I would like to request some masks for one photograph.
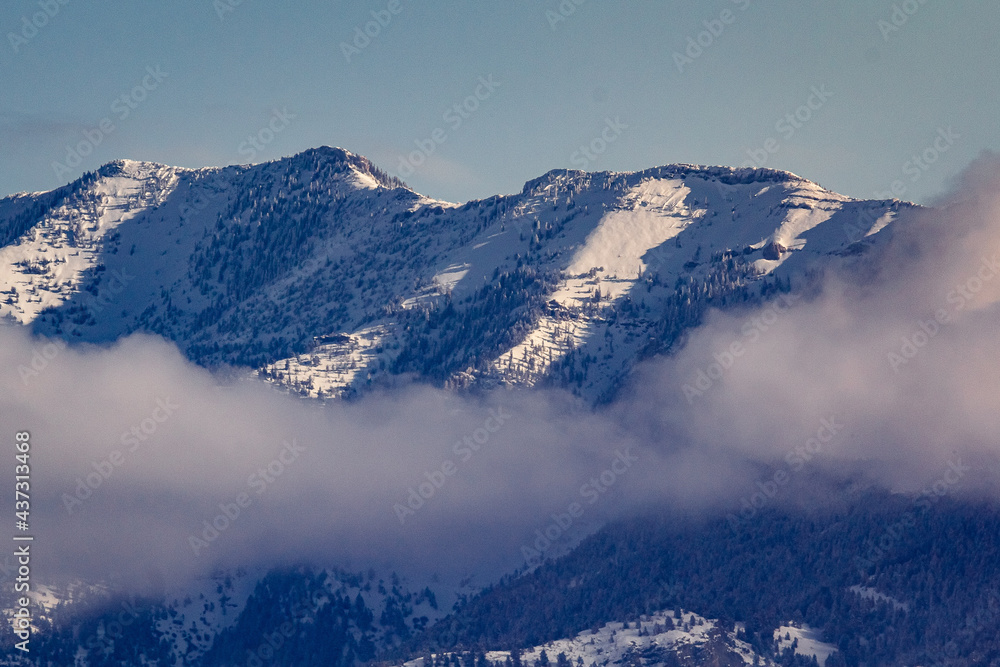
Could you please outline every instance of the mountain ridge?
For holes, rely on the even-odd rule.
[[[57,190],[0,199],[0,313],[45,335],[101,344],[139,330],[167,337],[197,364],[243,366],[293,392],[318,398],[346,397],[408,376],[451,387],[553,384],[596,402],[611,397],[635,364],[653,351],[669,350],[683,331],[697,325],[706,309],[759,300],[806,274],[810,266],[838,261],[865,235],[874,242],[899,212],[915,206],[896,200],[866,201],[842,196],[792,173],[773,169],[672,164],[633,172],[587,172],[557,168],[526,182],[521,191],[458,204],[426,197],[349,150],[324,146],[267,163],[191,169],[131,160],[115,160]]]

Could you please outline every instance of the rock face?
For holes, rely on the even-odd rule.
[[[705,309],[756,300],[787,286],[806,266],[838,260],[852,241],[868,233],[870,240],[907,205],[897,201],[853,201],[789,173],[764,169],[671,165],[633,173],[554,171],[526,183],[522,192],[457,205],[420,196],[358,156],[342,149],[320,148],[267,164],[191,170],[126,160],[113,162],[56,191],[0,199],[0,315],[69,341],[109,341],[139,330],[172,339],[196,363],[244,366],[303,395],[325,398],[352,395],[372,385],[413,378],[449,386],[554,384],[596,401],[611,394],[639,358],[670,347],[683,330],[698,323]]]
[[[764,259],[769,260],[776,261],[781,259],[782,254],[786,252],[787,248],[781,244],[773,241],[763,248],[763,252],[762,255]]]

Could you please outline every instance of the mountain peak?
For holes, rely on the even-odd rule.
[[[437,383],[526,385],[550,381],[592,401],[611,394],[638,360],[672,345],[678,332],[696,325],[706,308],[764,297],[816,264],[835,260],[852,243],[889,225],[898,209],[884,202],[860,202],[824,189],[789,172],[759,168],[671,164],[634,172],[589,172],[558,168],[525,183],[524,192],[456,206],[420,196],[361,156],[339,147],[322,146],[262,164],[188,170],[135,160],[114,160],[57,193],[4,201],[0,209],[0,239],[6,240],[0,271],[0,311],[44,333],[92,342],[113,339],[134,331],[152,331],[175,341],[192,360],[209,366],[224,363],[254,367],[275,382],[316,397],[349,396],[377,382],[416,375]],[[104,277],[114,271],[137,278],[113,291]],[[679,298],[691,305],[675,320],[655,314],[672,309]]]
[[[116,159],[105,164],[97,170],[99,175],[104,176],[115,176],[119,175],[134,176],[142,176],[150,172],[162,169],[173,169],[173,167],[160,163],[127,159]]]
[[[283,158],[274,162],[281,162],[288,161],[309,171],[316,171],[326,167],[331,167],[336,171],[351,169],[360,174],[373,179],[376,185],[390,189],[401,188],[410,189],[402,180],[388,174],[377,167],[365,157],[343,148],[323,145],[315,148],[308,149],[288,158]]]

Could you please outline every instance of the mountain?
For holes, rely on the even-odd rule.
[[[808,276],[811,269],[864,250],[910,203],[851,200],[790,173],[767,169],[672,165],[630,173],[554,170],[526,183],[521,192],[456,205],[417,194],[361,157],[342,149],[323,147],[262,165],[185,169],[128,160],[112,162],[55,191],[5,197],[0,203],[0,313],[42,334],[72,341],[105,342],[142,330],[172,339],[190,359],[205,366],[242,366],[297,393],[322,398],[353,396],[371,386],[415,380],[453,387],[555,385],[595,402],[609,399],[637,361],[670,348],[684,331],[700,322],[705,309],[760,301]]]
[[[713,626],[730,633],[739,624],[738,638],[759,655],[783,665],[812,663],[785,653],[797,637],[796,653],[817,652],[819,665],[947,665],[951,666],[1000,665],[1000,506],[994,501],[972,503],[946,498],[932,506],[915,505],[912,498],[851,484],[843,487],[836,503],[821,498],[822,476],[816,474],[802,484],[816,495],[797,509],[768,508],[737,528],[721,518],[692,517],[666,509],[609,524],[569,554],[493,585],[393,654],[404,657],[444,651],[547,646],[603,626],[610,620],[643,624],[662,610],[691,609],[717,620]],[[677,664],[661,658],[641,664]],[[612,660],[612,664],[640,664],[632,660]],[[729,664],[707,661],[695,664]]]
[[[689,518],[667,512],[620,521],[603,528],[566,556],[509,576],[449,608],[426,589],[415,591],[394,577],[302,568],[259,574],[218,575],[181,598],[117,599],[96,593],[50,608],[36,623],[31,662],[19,661],[9,626],[0,627],[0,660],[6,664],[59,665],[337,665],[348,667],[363,662],[404,667],[664,667],[757,665],[808,666],[916,665],[962,667],[1000,664],[1000,507],[996,502],[966,503],[946,498],[915,513],[912,500],[882,491],[854,489],[837,507],[807,507],[805,512],[768,508],[736,530],[723,519]]]
[[[609,401],[641,360],[674,350],[710,308],[741,309],[811,285],[825,268],[855,261],[891,237],[895,218],[915,206],[901,201],[854,201],[786,171],[673,164],[630,173],[554,170],[525,184],[521,192],[458,204],[419,195],[360,155],[325,146],[267,164],[190,169],[126,160],[112,162],[52,192],[19,194],[0,199],[0,314],[9,321],[72,343],[105,343],[141,331],[171,339],[194,363],[254,375],[305,398],[347,400],[374,388],[419,381],[463,392],[505,386],[564,388],[591,405]],[[905,631],[889,637],[886,618],[899,619],[905,569],[859,577],[847,552],[824,556],[831,535],[850,531],[854,545],[878,535],[886,520],[869,514],[865,500],[854,515],[791,525],[782,517],[761,524],[750,538],[715,527],[677,532],[675,526],[647,520],[608,526],[557,561],[517,573],[483,591],[436,591],[383,574],[307,570],[222,574],[155,599],[121,602],[96,585],[38,589],[37,664],[338,664],[346,667],[373,659],[419,667],[531,666],[604,665],[811,664],[804,647],[855,665],[867,654],[918,656],[921,639],[942,650],[949,633],[971,644],[979,636],[961,624],[958,597],[947,600],[956,618],[944,621],[915,607]],[[983,563],[971,559],[986,587],[999,581]],[[920,601],[933,597],[929,585],[915,588]],[[938,570],[950,557],[919,561]],[[0,632],[8,649],[13,634]],[[781,576],[796,584],[784,591]]]

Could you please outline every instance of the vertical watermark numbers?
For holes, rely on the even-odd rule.
[[[16,530],[12,540],[17,544],[14,551],[18,566],[14,587],[16,602],[12,618],[13,631],[19,640],[15,645],[18,650],[28,653],[31,630],[30,590],[31,572],[30,564],[32,536],[25,534],[30,528],[30,455],[31,444],[30,433],[25,430],[15,433],[15,485],[14,526]]]

